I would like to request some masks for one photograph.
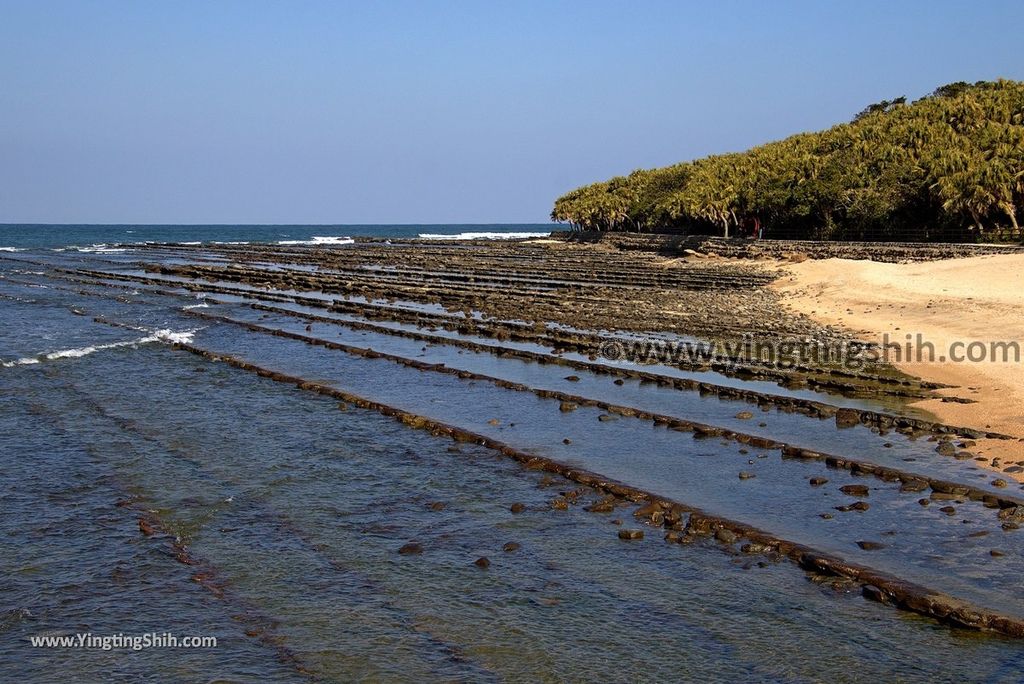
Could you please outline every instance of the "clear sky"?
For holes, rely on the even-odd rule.
[[[712,2],[596,0],[573,2],[436,2],[289,0],[76,0],[0,0],[0,222],[277,223],[417,223],[546,221],[553,198],[579,184],[718,152],[740,150],[771,139],[848,120],[868,103],[903,95],[914,99],[949,81],[1024,77],[1024,1]]]

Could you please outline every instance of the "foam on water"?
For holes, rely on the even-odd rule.
[[[34,357],[25,357],[12,361],[6,361],[0,362],[0,367],[8,368],[18,366],[39,364],[44,361],[48,361],[72,358],[80,358],[102,350],[126,347],[130,347],[158,342],[170,344],[179,343],[190,343],[193,339],[196,330],[180,331],[175,331],[168,329],[161,329],[141,338],[125,341],[55,351],[41,354]]]
[[[353,244],[354,240],[350,237],[344,236],[314,236],[309,240],[281,240],[276,243],[280,245],[344,245]]]
[[[19,252],[24,251],[23,249],[12,247],[0,247],[0,252]]]
[[[442,240],[505,239],[542,238],[550,237],[550,232],[465,232],[456,234],[441,234],[421,233],[417,237],[423,239]]]

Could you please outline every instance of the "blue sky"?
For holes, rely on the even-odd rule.
[[[0,0],[0,222],[275,223],[421,223],[545,221],[554,197],[577,185],[630,171],[748,146],[847,120],[868,103],[903,95],[914,99],[949,81],[1024,77],[1024,55],[1017,38],[1024,26],[1024,2],[603,2],[330,2],[314,0],[124,1]]]

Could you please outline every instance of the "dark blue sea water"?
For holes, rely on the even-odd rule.
[[[411,224],[377,225],[149,225],[122,224],[112,225],[89,224],[0,224],[0,249],[58,248],[72,246],[85,247],[123,243],[158,242],[238,242],[336,244],[346,238],[359,237],[378,237],[407,238],[441,236],[452,237],[507,237],[513,234],[548,234],[557,224]]]

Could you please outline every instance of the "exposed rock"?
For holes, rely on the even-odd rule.
[[[423,548],[421,544],[414,542],[409,542],[398,549],[398,554],[405,555],[420,554],[423,552]]]
[[[885,545],[877,542],[871,541],[861,540],[856,542],[859,547],[864,550],[877,550],[885,548]]]
[[[472,563],[479,568],[486,569],[490,567],[490,562],[488,558],[484,556],[481,556]]]
[[[742,420],[747,420],[752,419],[754,414],[749,411],[741,411],[735,415],[735,418]]]
[[[842,493],[852,496],[859,497],[864,497],[869,495],[869,489],[866,485],[860,484],[848,484],[839,488]]]
[[[736,542],[739,537],[735,532],[726,528],[718,528],[715,532],[715,539],[726,544],[731,544]]]
[[[839,506],[835,506],[835,510],[842,512],[857,511],[867,511],[870,507],[867,502],[857,501],[852,504]]]
[[[748,471],[740,471],[738,474],[739,479],[744,480],[756,478],[756,474]]]
[[[575,410],[580,406],[577,404],[572,402],[566,401],[562,401],[559,408],[561,412],[570,412]]]
[[[861,421],[860,412],[854,409],[846,408],[841,408],[836,412],[835,419],[837,428],[843,429],[853,427],[860,424]]]
[[[638,540],[643,539],[644,534],[642,530],[636,529],[622,529],[618,531],[618,539],[627,540]]]
[[[821,486],[829,482],[828,478],[821,477],[811,477],[809,480],[809,484],[812,486]]]
[[[520,544],[516,542],[507,542],[502,547],[504,552],[513,552],[521,548]]]

